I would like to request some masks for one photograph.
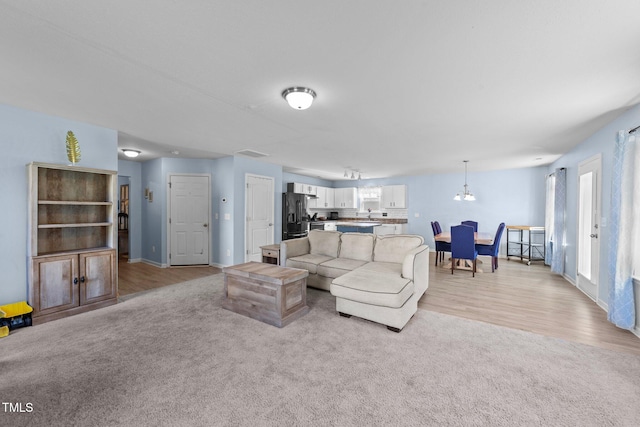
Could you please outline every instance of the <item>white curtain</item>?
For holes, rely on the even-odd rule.
[[[619,131],[615,147],[612,183],[611,210],[611,229],[609,258],[609,275],[610,283],[609,290],[608,319],[618,327],[626,329],[633,329],[635,325],[635,308],[633,284],[633,269],[634,257],[639,257],[640,253],[634,253],[635,248],[633,236],[638,234],[637,227],[640,227],[640,217],[638,212],[640,208],[640,150],[636,149],[636,138],[623,131]]]
[[[545,219],[545,265],[551,265],[553,246],[552,238],[553,234],[554,216],[555,182],[555,174],[553,173],[546,176],[546,196]]]
[[[557,168],[555,172],[547,177],[546,213],[545,214],[545,231],[546,235],[545,240],[545,264],[550,265],[552,272],[560,274],[564,273],[564,253],[565,231],[566,183],[566,172],[565,168]]]

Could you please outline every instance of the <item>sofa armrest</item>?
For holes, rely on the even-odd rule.
[[[402,267],[402,275],[403,277],[414,281],[416,292],[424,293],[428,287],[429,277],[429,249],[427,245],[422,245],[410,251],[405,255]]]
[[[295,239],[285,240],[280,243],[280,262],[281,266],[286,266],[286,259],[310,253],[310,246],[308,237],[304,237]]]

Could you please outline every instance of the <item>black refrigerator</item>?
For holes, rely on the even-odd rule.
[[[293,238],[306,237],[308,234],[310,224],[307,209],[307,195],[286,192],[288,193],[283,193],[283,209],[282,207],[283,217],[282,231],[283,233],[282,240],[293,239]]]

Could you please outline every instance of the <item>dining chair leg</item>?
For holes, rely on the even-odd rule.
[[[454,274],[454,270],[455,260],[452,256],[451,261],[451,273],[452,275]]]
[[[475,277],[476,267],[476,263],[477,259],[474,259],[473,262],[473,270],[472,277]]]

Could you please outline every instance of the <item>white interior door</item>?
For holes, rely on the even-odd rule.
[[[246,226],[245,230],[246,236],[246,252],[245,261],[255,261],[260,262],[262,259],[262,251],[259,247],[274,243],[274,182],[273,178],[253,175],[246,175]]]
[[[170,235],[170,244],[169,265],[190,265],[209,264],[209,255],[210,229],[209,225],[210,211],[210,180],[208,176],[178,175],[170,175],[170,214],[169,219]]]
[[[600,181],[601,167],[601,157],[597,156],[584,162],[579,165],[578,182],[578,205],[577,262],[577,284],[579,289],[595,300],[597,299],[599,282],[599,266],[600,240],[599,236],[601,187]]]

